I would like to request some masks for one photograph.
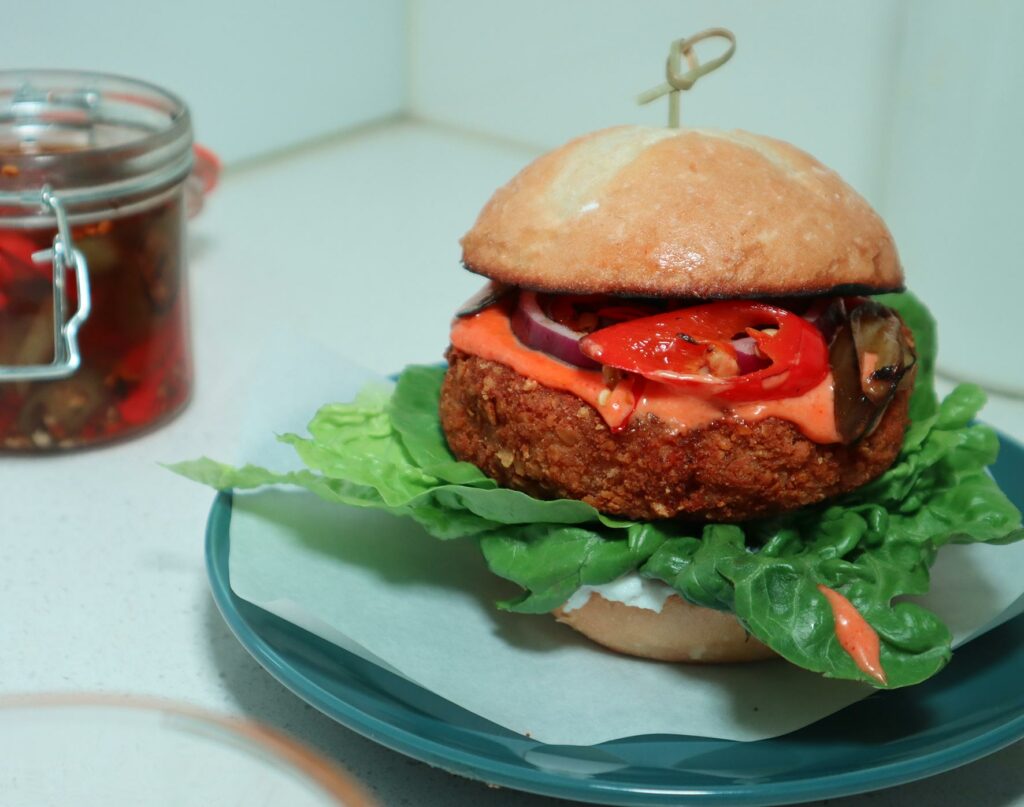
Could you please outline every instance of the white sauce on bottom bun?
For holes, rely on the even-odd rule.
[[[675,593],[673,588],[660,581],[644,578],[635,572],[631,572],[609,583],[596,586],[582,586],[572,595],[562,607],[562,611],[568,613],[583,607],[595,593],[612,602],[620,602],[633,607],[660,613],[669,597]]]

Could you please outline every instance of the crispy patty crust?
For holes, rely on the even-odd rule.
[[[675,517],[732,522],[768,516],[825,500],[856,488],[878,476],[892,464],[900,450],[907,421],[909,391],[899,391],[872,434],[853,445],[820,445],[806,438],[793,423],[773,417],[752,423],[725,418],[679,435],[655,415],[635,416],[626,430],[614,435],[597,412],[574,395],[545,387],[506,366],[450,348],[440,403],[441,422],[451,450],[458,458],[473,463],[500,484],[541,498],[579,498],[605,513],[646,520]]]

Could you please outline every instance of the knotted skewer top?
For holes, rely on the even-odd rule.
[[[645,104],[669,93],[669,127],[679,128],[679,92],[690,89],[698,79],[721,66],[731,58],[736,48],[736,38],[732,32],[724,28],[710,28],[684,39],[676,40],[672,42],[666,64],[666,82],[643,93],[638,96],[638,103]],[[720,38],[729,41],[729,46],[723,54],[705,63],[699,61],[694,51],[694,44],[710,38]],[[685,55],[689,69],[682,73],[682,59]]]

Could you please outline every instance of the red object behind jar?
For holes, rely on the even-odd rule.
[[[19,451],[56,450],[86,446],[135,434],[173,416],[187,404],[192,386],[184,244],[186,210],[199,211],[202,192],[216,183],[217,160],[204,150],[199,156],[205,174],[199,182],[192,175],[196,163],[188,108],[172,94],[144,83],[105,75],[46,71],[0,72],[0,449]]]

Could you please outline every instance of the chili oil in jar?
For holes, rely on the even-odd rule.
[[[187,404],[192,386],[185,264],[185,220],[193,158],[192,132],[188,108],[172,94],[142,82],[100,74],[48,71],[0,71],[0,451],[49,451],[89,446],[135,434],[171,418]]]

